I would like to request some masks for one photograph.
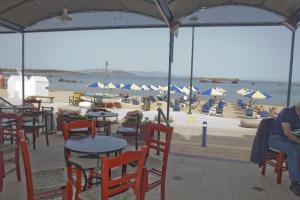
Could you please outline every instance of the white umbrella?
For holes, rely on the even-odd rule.
[[[181,88],[181,89],[185,94],[189,94],[190,93],[190,89],[189,88],[184,86],[184,87]]]
[[[159,89],[159,88],[153,85],[149,85],[149,87],[151,90],[158,91]]]
[[[236,93],[243,96],[244,95],[249,92],[252,91],[253,91],[253,90],[246,88],[242,88],[238,90],[237,89]]]
[[[149,86],[144,85],[140,86],[142,89],[143,90],[150,90],[150,88],[148,87]]]

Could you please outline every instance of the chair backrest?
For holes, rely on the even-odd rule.
[[[70,137],[70,131],[71,129],[88,128],[90,132],[91,135],[94,136],[96,135],[96,121],[94,120],[74,120],[76,121],[64,122],[63,127],[64,140],[68,140]]]
[[[25,99],[24,102],[25,105],[32,105],[36,110],[40,111],[41,107],[41,100],[31,99]]]
[[[27,195],[27,199],[29,200],[33,200],[34,198],[33,186],[32,175],[31,165],[29,151],[28,145],[26,141],[24,136],[24,132],[22,131],[18,131],[18,134],[20,138],[20,143],[21,149],[24,165],[25,172],[26,178]]]
[[[150,123],[147,128],[146,139],[146,146],[148,146],[149,150],[155,150],[161,153],[163,153],[163,161],[162,170],[166,170],[171,141],[172,139],[173,131],[173,127],[169,127],[163,124]]]
[[[146,156],[148,152],[148,147],[143,146],[140,151],[129,151],[122,154],[118,156],[113,158],[103,157],[102,160],[102,173],[101,200],[108,200],[112,196],[117,195],[129,189],[133,189],[135,195],[137,200],[140,200],[140,192],[142,188],[142,178],[145,160]],[[122,167],[126,166],[132,163],[138,163],[134,170],[130,170],[129,172],[122,173],[122,175],[117,178],[111,177],[110,172],[112,168]]]
[[[15,113],[10,113],[0,112],[0,143],[2,143],[4,139],[4,135],[17,135],[17,131],[20,130],[21,130],[23,122],[23,116]],[[7,123],[5,123],[11,125],[7,127],[6,126],[2,126],[2,120],[7,120]]]

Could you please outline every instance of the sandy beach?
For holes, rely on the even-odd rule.
[[[239,160],[249,160],[249,157],[254,136],[257,129],[245,128],[240,127],[240,119],[244,117],[244,111],[239,108],[232,102],[227,102],[227,104],[223,116],[210,116],[206,114],[202,114],[197,108],[193,110],[193,114],[191,115],[187,114],[187,110],[179,112],[170,111],[170,118],[172,121],[171,125],[174,127],[174,134],[172,146],[172,152],[178,154],[184,154],[217,158]],[[55,90],[50,92],[50,96],[54,97],[54,103],[42,103],[45,105],[54,107],[55,113],[59,107],[68,105],[69,96],[72,96],[73,92],[64,90]],[[119,114],[118,118],[120,123],[128,111],[137,110],[141,110],[141,105],[135,105],[122,103],[122,109],[114,109],[110,110]],[[151,104],[151,111],[143,111],[144,117],[154,120],[157,115],[157,104],[153,104]],[[201,147],[202,127],[204,121],[207,122],[207,147],[205,148]],[[5,89],[0,89],[0,96],[5,98],[7,97],[7,93]],[[7,99],[11,102],[17,104],[21,103],[21,100],[11,99]],[[164,111],[166,111],[166,103],[164,102],[161,106]],[[81,108],[81,113],[83,116],[87,108]],[[115,125],[111,128],[114,132],[119,125]],[[265,109],[275,105],[263,105]],[[282,109],[282,106],[276,106],[278,110]]]

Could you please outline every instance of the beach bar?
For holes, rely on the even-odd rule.
[[[211,118],[207,115],[197,120],[203,124],[203,135],[205,135],[205,144],[201,147],[199,135],[181,136],[177,132],[185,132],[185,125],[173,130],[170,118],[170,105],[172,68],[174,49],[174,38],[178,36],[179,27],[204,27],[283,26],[291,31],[291,44],[286,105],[290,106],[293,74],[295,39],[300,20],[300,4],[299,0],[281,1],[236,0],[232,1],[220,0],[205,1],[191,0],[187,1],[179,0],[129,0],[114,1],[98,0],[85,1],[79,0],[13,0],[0,2],[0,34],[22,34],[22,74],[21,79],[22,91],[14,92],[18,97],[22,96],[23,105],[11,106],[15,113],[15,118],[1,113],[1,134],[16,132],[8,141],[17,146],[7,144],[3,145],[2,136],[0,141],[3,149],[0,148],[0,196],[18,199],[27,192],[27,199],[51,198],[60,196],[64,199],[105,199],[114,198],[119,195],[124,199],[135,199],[139,200],[150,199],[183,199],[292,199],[296,197],[278,184],[288,185],[286,179],[282,180],[282,171],[287,169],[287,165],[276,166],[277,185],[272,176],[256,178],[265,173],[267,160],[261,172],[245,161],[220,158],[199,156],[192,148],[195,143],[178,143],[189,138],[196,138],[198,147],[206,153],[210,154],[210,146],[206,144],[211,138],[217,138],[216,130],[211,129],[212,136],[206,134],[212,123],[219,129],[226,129],[233,124],[237,126],[236,121],[231,119]],[[142,121],[145,113],[136,111],[122,112],[112,112],[105,109],[87,109],[83,118],[70,119],[80,114],[80,107],[58,107],[58,114],[62,135],[52,135],[47,131],[53,123],[52,110],[40,110],[41,102],[35,99],[26,99],[27,81],[25,74],[26,65],[25,48],[26,34],[49,32],[116,29],[136,29],[140,28],[169,28],[169,43],[167,101],[167,115],[158,107],[157,122]],[[4,171],[4,153],[21,151],[23,159],[20,161],[17,153],[9,161],[15,167],[16,175],[5,177],[10,171]],[[230,145],[235,142],[241,143],[238,149],[242,152],[246,149],[242,145],[250,140],[242,134],[244,130],[239,128],[230,132],[232,141],[226,141]],[[65,163],[67,169],[41,170],[59,164]],[[25,179],[28,191],[24,192],[24,185],[16,184],[16,180],[21,181],[21,170]],[[32,115],[25,115],[33,118],[30,123],[23,121],[22,116],[26,109]],[[42,77],[44,95],[47,96],[49,83]],[[32,136],[33,151],[29,151],[27,134]],[[215,146],[220,154],[225,153],[218,141]],[[120,177],[114,174],[115,167],[120,168]],[[175,136],[176,141],[172,145],[176,151],[170,151],[170,146]],[[41,158],[47,158],[49,163],[38,163]],[[281,152],[275,152],[279,159],[285,159]],[[64,160],[59,159],[57,155],[61,154],[63,146]],[[193,53],[190,78],[193,79]],[[45,141],[40,140],[40,129],[45,137]],[[121,115],[123,120],[120,125],[117,120]],[[173,116],[183,119],[179,112]],[[217,141],[226,140],[223,134]],[[115,132],[112,136],[112,128],[118,126]],[[32,166],[39,166],[31,172],[31,160]],[[193,16],[199,19],[191,22]],[[24,161],[24,169],[19,165]],[[192,91],[192,82],[190,82],[190,91]],[[95,189],[101,185],[101,191]],[[196,154],[182,153],[188,151]],[[152,190],[156,186],[160,190]],[[66,117],[64,112],[71,114]],[[111,153],[116,157],[109,157]],[[154,175],[154,182],[150,182]],[[243,13],[244,17],[239,17]],[[141,139],[144,143],[140,144]]]

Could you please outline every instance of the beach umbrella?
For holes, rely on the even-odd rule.
[[[148,87],[152,90],[157,91],[159,90],[159,88],[153,85],[149,85]]]
[[[129,84],[125,84],[124,89],[131,90],[141,90],[143,89],[136,84],[134,83],[127,83]]]
[[[251,91],[253,91],[253,90],[246,88],[242,88],[238,90],[237,89],[236,93],[243,96],[247,93]]]
[[[184,86],[184,87],[181,88],[182,92],[186,93],[184,94],[189,94],[190,93],[190,89],[189,88]]]
[[[116,88],[116,84],[115,86],[114,84],[110,82],[111,83],[106,84],[105,87],[106,88],[110,89],[110,96],[112,92],[113,91],[111,90]]]
[[[134,83],[127,83],[129,84],[125,84],[124,89],[131,90],[132,92],[132,97],[133,95],[133,91],[138,91],[143,89],[136,84]]]
[[[183,94],[184,93],[180,88],[175,85],[171,85],[170,90],[171,92],[179,94]]]
[[[145,90],[148,91],[150,90],[150,88],[144,84],[140,86],[143,91],[143,95],[144,97],[144,92]]]
[[[216,87],[215,89],[221,91],[219,92],[225,93],[228,91],[220,87]]]
[[[105,88],[105,85],[99,82],[94,82],[96,83],[93,83],[87,86],[90,88]]]
[[[244,96],[249,98],[256,99],[267,99],[272,98],[272,96],[265,93],[259,90],[254,90],[256,91],[251,91],[244,94]]]
[[[106,84],[105,88],[112,89],[113,89],[117,88],[115,84],[114,86],[114,84],[110,82],[111,83]]]
[[[116,88],[120,89],[124,88],[125,85],[123,83],[120,83],[115,85],[116,87]]]
[[[159,86],[160,91],[167,92],[168,90],[168,86]]]
[[[147,86],[145,85],[141,85],[143,86],[140,86],[142,90],[149,90],[151,89]]]
[[[212,88],[207,90],[203,92],[202,91],[202,95],[211,96],[222,96],[225,94],[220,91],[214,88]]]

